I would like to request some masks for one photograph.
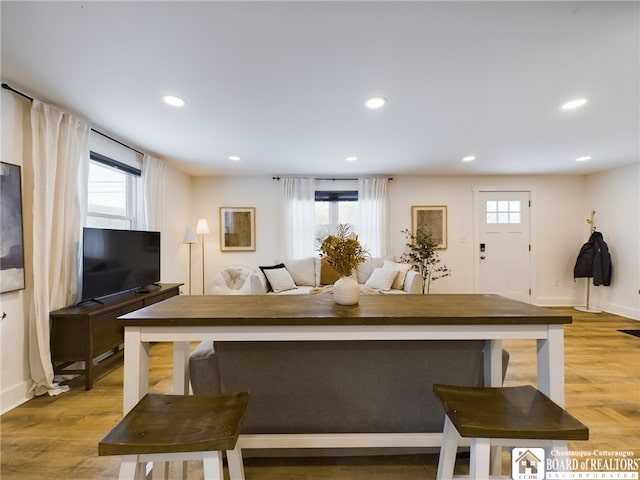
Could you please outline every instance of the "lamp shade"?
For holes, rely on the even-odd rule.
[[[210,233],[208,224],[206,220],[207,219],[202,218],[198,220],[196,228],[196,234],[208,234]]]
[[[184,237],[183,243],[188,244],[193,244],[197,243],[197,238],[193,228],[190,227],[186,229]]]

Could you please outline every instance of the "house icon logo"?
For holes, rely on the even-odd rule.
[[[543,448],[514,448],[512,451],[512,480],[544,480],[545,476],[544,465],[544,461],[545,453]]]

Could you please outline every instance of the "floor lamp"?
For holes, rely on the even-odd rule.
[[[188,275],[189,283],[189,296],[192,292],[192,245],[197,243],[197,238],[193,228],[190,227],[186,229],[183,242],[184,243],[189,245],[189,277]]]
[[[202,218],[198,220],[196,228],[196,234],[201,235],[202,251],[202,294],[205,295],[205,268],[204,245],[204,235],[208,234],[210,233],[208,224],[206,219]]]

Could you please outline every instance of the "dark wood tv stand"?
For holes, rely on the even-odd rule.
[[[51,351],[54,373],[58,375],[73,375],[82,374],[85,378],[85,389],[90,391],[95,380],[120,364],[123,358],[124,335],[122,326],[118,325],[117,317],[180,294],[179,287],[184,284],[175,284],[161,284],[145,293],[127,292],[100,299],[102,303],[94,302],[86,302],[80,305],[59,310],[50,313],[51,325]],[[76,362],[84,362],[83,368],[76,368]]]

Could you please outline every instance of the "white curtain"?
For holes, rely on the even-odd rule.
[[[160,231],[162,228],[162,215],[164,208],[164,188],[165,162],[161,160],[145,154],[143,159],[142,172],[142,186],[143,196],[142,200],[143,208],[140,225],[140,230]]]
[[[284,258],[292,259],[308,257],[314,254],[315,247],[314,243],[315,227],[315,180],[311,178],[283,178],[283,232],[284,236],[283,251]]]
[[[372,257],[385,256],[388,254],[388,205],[387,194],[388,178],[360,178],[358,181],[358,236],[362,244],[366,246],[369,252]]]
[[[31,111],[33,183],[33,300],[29,310],[29,356],[31,376],[34,383],[31,389],[36,395],[47,393],[52,396],[70,389],[55,383],[50,350],[49,312],[68,306],[76,302],[78,297],[78,277],[81,231],[86,215],[90,128],[75,118],[39,101],[34,99]]]

